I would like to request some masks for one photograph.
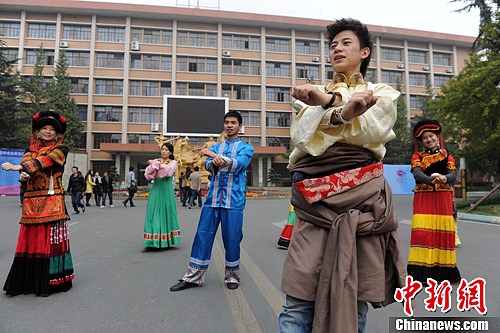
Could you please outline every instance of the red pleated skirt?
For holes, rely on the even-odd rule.
[[[69,290],[72,286],[72,281],[74,278],[74,271],[69,242],[66,220],[44,224],[21,224],[14,260],[4,286],[7,295],[29,294],[34,293],[40,296],[46,296],[54,292],[65,291]]]

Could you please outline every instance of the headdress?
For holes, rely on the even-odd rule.
[[[38,151],[41,145],[41,140],[36,139],[35,135],[35,131],[41,129],[44,125],[49,125],[53,126],[56,132],[62,135],[61,139],[56,143],[54,147],[61,144],[63,141],[65,132],[67,127],[66,120],[61,114],[55,111],[49,110],[45,110],[39,112],[32,116],[32,132],[30,140],[30,151]]]
[[[430,119],[423,119],[417,123],[414,127],[413,133],[415,144],[415,152],[419,151],[418,150],[418,141],[422,142],[422,136],[424,132],[433,132],[438,136],[439,140],[440,147],[444,149],[444,142],[442,136],[442,128],[438,121]]]
[[[50,110],[44,110],[46,111],[41,111],[36,114],[32,117],[32,130],[38,130],[45,125],[49,125],[53,126],[57,133],[64,134],[66,130],[67,125],[66,124],[66,120],[60,113]]]

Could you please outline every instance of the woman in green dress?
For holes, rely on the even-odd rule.
[[[145,178],[153,182],[149,194],[144,225],[144,248],[142,252],[147,252],[153,249],[167,248],[180,243],[180,232],[178,222],[177,210],[173,182],[173,178],[178,165],[173,156],[174,149],[171,143],[166,142],[162,142],[160,149],[161,158],[148,161],[149,165],[146,169],[145,174]]]

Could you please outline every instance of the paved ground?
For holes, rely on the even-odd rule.
[[[169,292],[169,288],[182,276],[187,266],[191,246],[199,215],[199,208],[188,209],[178,206],[182,238],[182,245],[165,251],[142,253],[142,232],[146,201],[136,201],[137,207],[125,209],[118,199],[114,208],[89,207],[85,214],[73,215],[70,225],[70,239],[76,273],[73,289],[66,293],[58,293],[46,298],[25,295],[10,297],[0,294],[0,333],[58,332],[117,332],[124,333],[141,332],[270,333],[278,331],[277,316],[281,310],[283,296],[279,290],[283,260],[287,252],[276,248],[276,242],[287,217],[289,199],[249,200],[245,214],[244,239],[242,243],[242,285],[237,291],[230,291],[223,286],[224,259],[220,236],[215,244],[206,286],[175,293]],[[500,273],[499,252],[500,226],[478,223],[460,222],[459,231],[463,244],[458,250],[458,261],[463,277],[470,280],[480,276],[486,279],[488,316],[500,317]],[[20,211],[16,197],[0,197],[0,284],[4,282],[11,265],[19,227]],[[387,308],[369,311],[368,332],[389,332],[389,317],[403,317],[400,304],[393,304]],[[395,196],[396,210],[401,221],[399,230],[405,257],[408,253],[412,196]],[[452,304],[454,309],[445,315],[425,311],[422,292],[417,298],[415,316],[478,316],[475,310],[463,313],[456,310],[455,293]]]

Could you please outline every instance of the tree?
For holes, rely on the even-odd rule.
[[[23,138],[29,138],[31,130],[31,117],[38,112],[49,109],[52,109],[62,114],[67,119],[67,128],[64,141],[69,148],[73,148],[80,140],[83,126],[78,117],[77,106],[70,94],[71,89],[71,85],[67,71],[68,65],[63,52],[60,52],[56,65],[51,82],[47,83],[44,76],[44,67],[45,57],[43,45],[36,51],[36,62],[34,68],[34,75],[24,78],[22,84],[24,92],[23,95],[25,102],[23,112],[24,125],[23,132]]]
[[[406,104],[403,97],[401,95],[397,102],[397,119],[393,129],[397,137],[386,144],[386,154],[384,158],[384,163],[391,164],[409,164],[411,159],[412,148],[410,137],[411,137],[408,125]],[[401,83],[398,81],[396,89],[401,92]]]
[[[33,115],[46,109],[45,103],[47,96],[46,86],[44,84],[44,69],[45,53],[42,45],[35,51],[36,55],[36,62],[34,66],[34,71],[32,76],[22,78],[21,82],[23,103],[21,115],[23,126],[20,131],[21,137],[21,142],[24,147],[28,146],[31,133],[32,120],[31,119]]]
[[[19,119],[20,107],[17,98],[19,96],[18,81],[18,76],[12,73],[12,68],[17,62],[17,60],[8,60],[4,54],[5,43],[0,40],[0,147],[9,148],[23,148],[20,143],[20,135],[19,130],[22,126],[21,119]]]
[[[498,9],[490,23],[482,24],[480,28],[482,36],[479,42],[483,50],[477,54],[472,54],[466,62],[466,66],[460,74],[441,87],[442,96],[432,101],[431,108],[436,111],[436,116],[445,126],[446,132],[454,137],[458,141],[464,140],[462,147],[462,155],[467,158],[467,168],[481,172],[500,173],[500,55],[499,41],[500,31],[500,15]]]
[[[83,127],[78,115],[78,108],[74,100],[70,95],[71,87],[71,83],[67,71],[68,66],[66,58],[62,50],[59,55],[54,73],[54,79],[47,89],[48,93],[48,98],[46,107],[59,112],[67,119],[67,128],[64,141],[69,148],[75,147],[80,142]]]

